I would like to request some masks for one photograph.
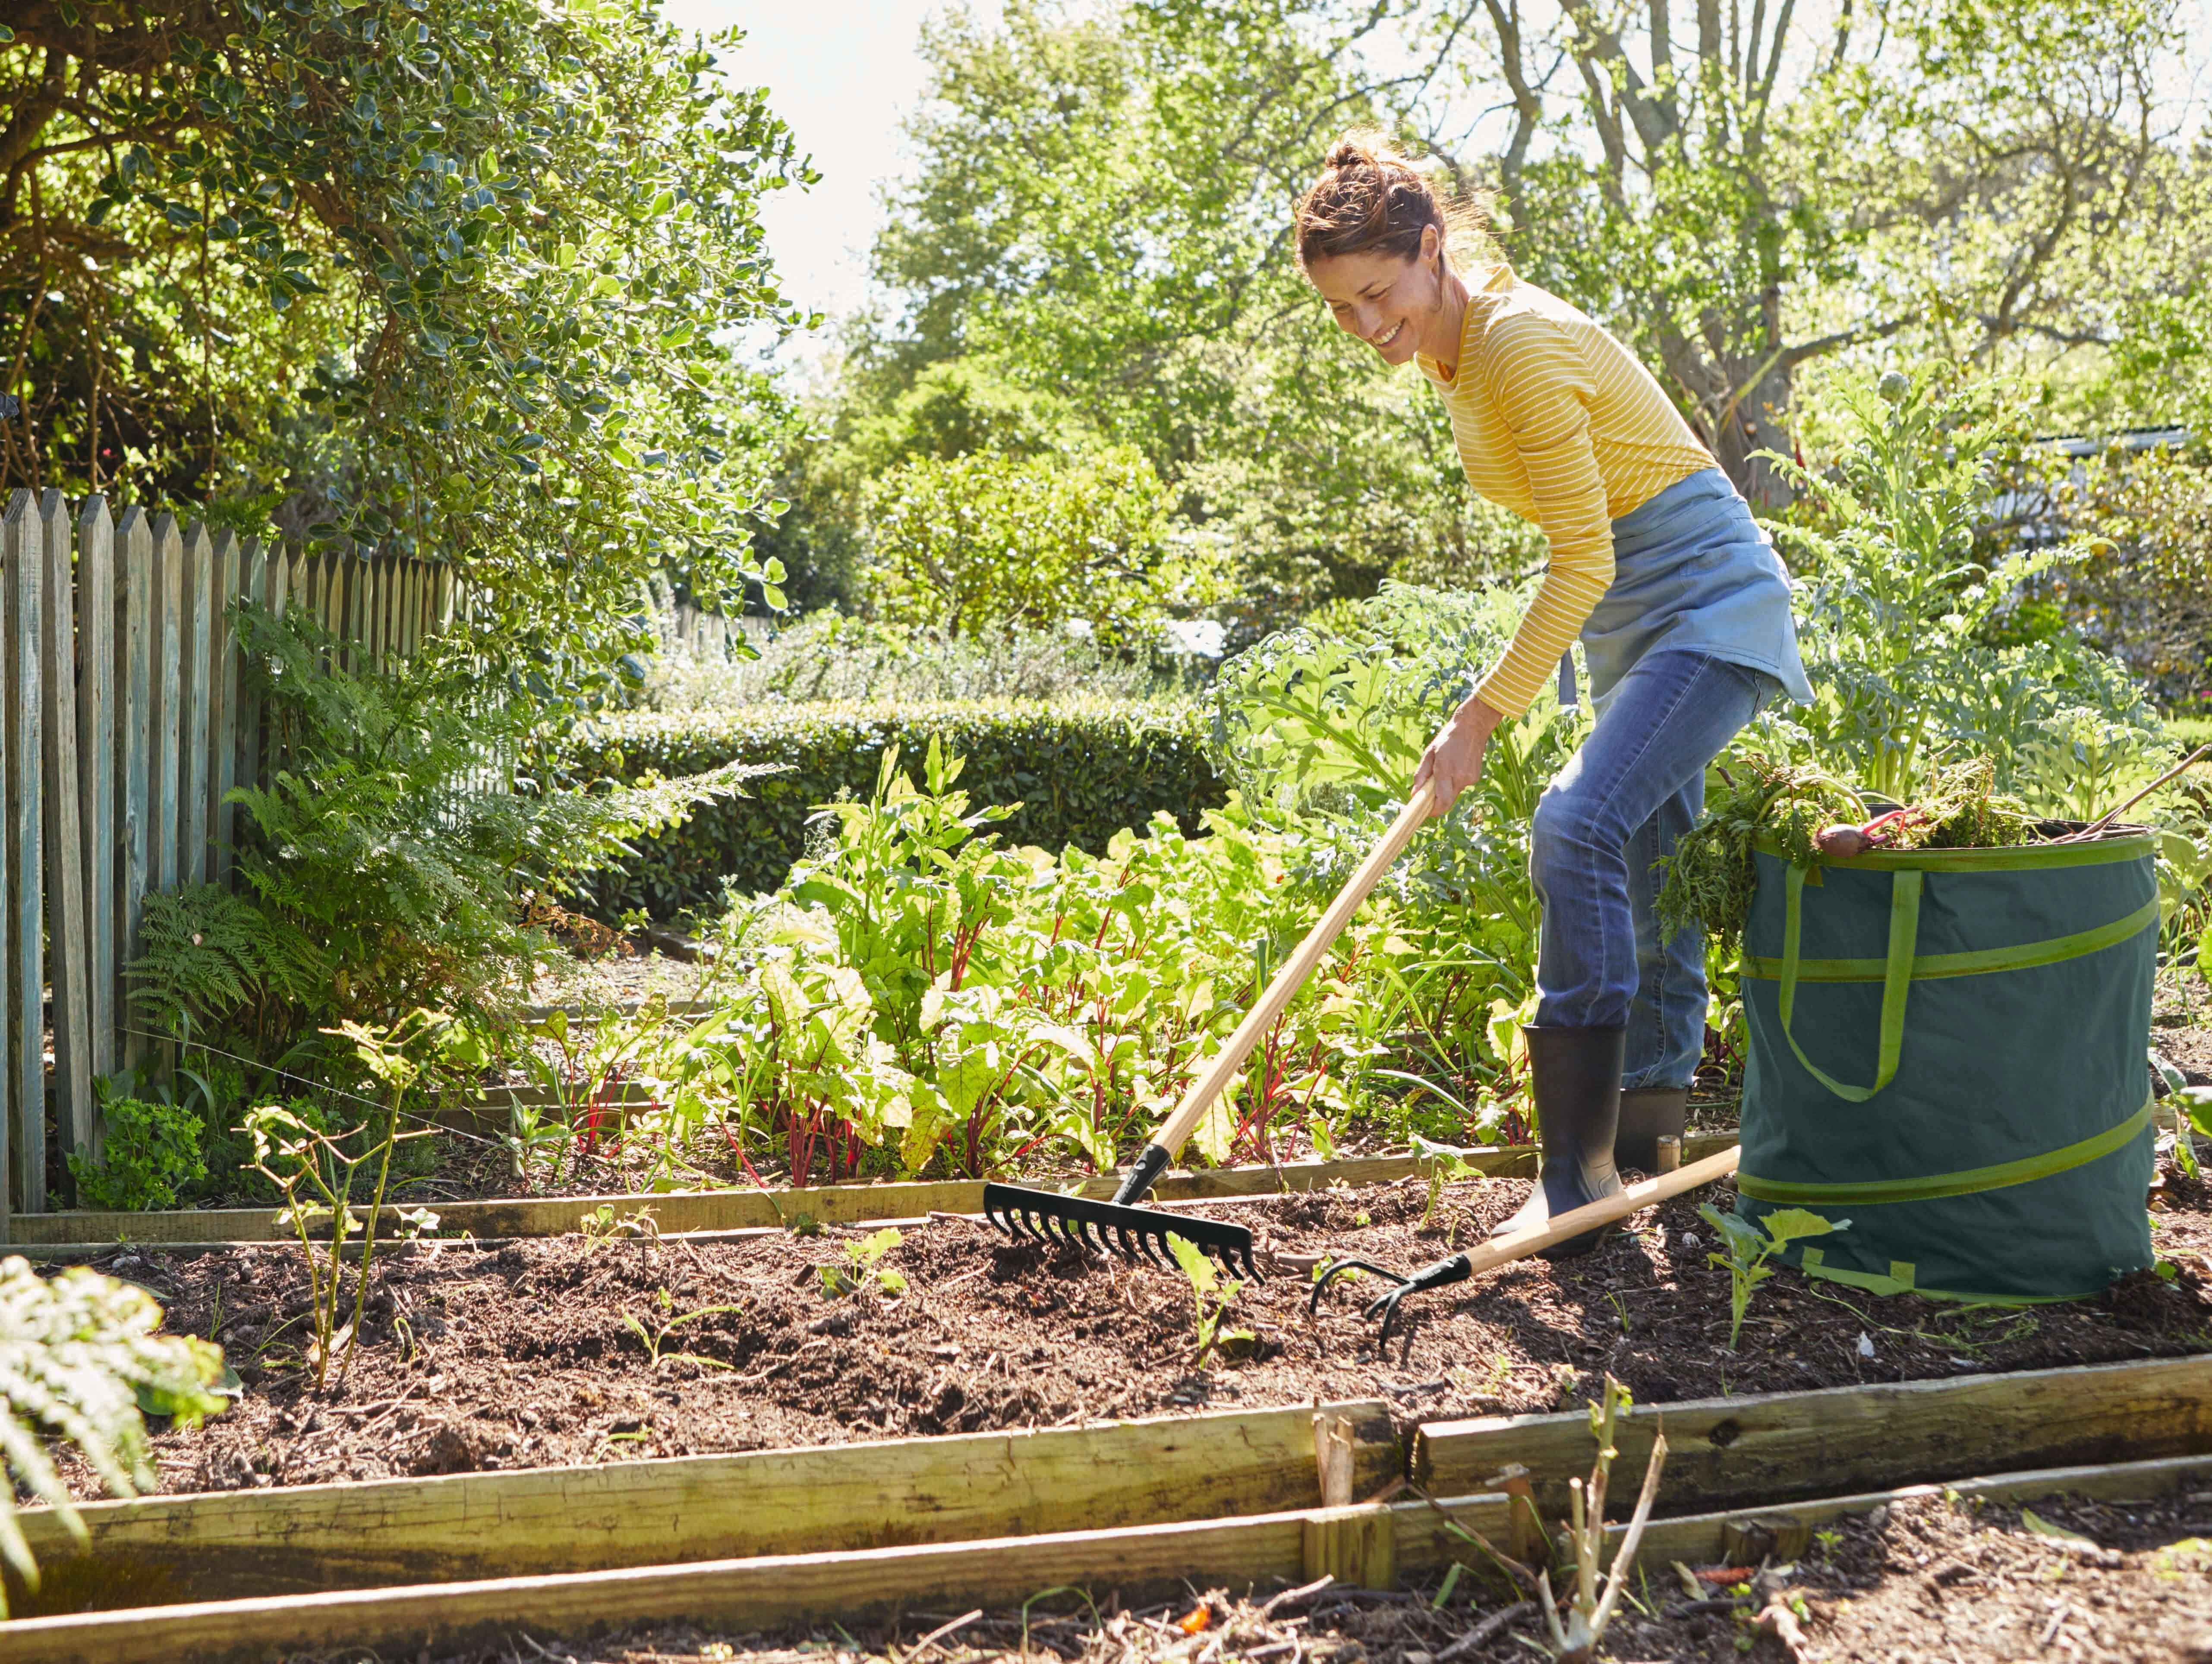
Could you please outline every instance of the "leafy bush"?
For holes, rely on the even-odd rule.
[[[161,1308],[140,1288],[76,1266],[45,1279],[19,1256],[0,1260],[0,1438],[13,1484],[0,1486],[0,1553],[27,1585],[36,1588],[38,1573],[15,1515],[17,1487],[49,1503],[81,1539],[84,1532],[41,1435],[74,1443],[110,1491],[128,1496],[156,1483],[142,1411],[172,1416],[186,1426],[225,1407],[212,1389],[222,1378],[222,1354],[212,1344],[191,1337],[161,1336]]]
[[[1115,448],[1073,459],[1013,457],[994,453],[918,457],[884,474],[870,492],[869,521],[874,552],[873,605],[887,620],[929,627],[953,637],[997,633],[1015,625],[1051,629],[1079,619],[1109,643],[1141,640],[1152,632],[1166,609],[1198,576],[1176,561],[1164,534],[1168,496],[1141,453]]]
[[[1995,765],[1996,788],[2055,814],[2100,805],[2121,778],[2146,774],[2169,747],[2162,728],[2124,665],[2069,637],[1993,647],[1986,639],[2001,611],[2037,576],[2086,556],[2084,548],[2011,553],[1990,564],[1979,558],[1976,539],[1990,519],[1999,460],[2018,443],[2020,417],[1996,386],[1960,388],[1940,366],[1918,372],[1839,377],[1827,416],[1841,441],[1831,468],[1814,472],[1778,456],[1774,465],[1808,494],[1807,523],[1781,527],[1779,535],[1808,579],[1800,591],[1801,645],[1818,696],[1813,707],[1771,717],[1759,744],[1819,765],[1898,802],[1917,796],[1943,763],[1975,756]]]
[[[918,759],[933,742],[965,759],[964,787],[975,802],[1018,807],[1002,827],[1009,841],[1103,852],[1115,832],[1167,811],[1185,832],[1195,832],[1201,813],[1224,802],[1224,792],[1200,741],[1201,717],[1186,706],[1097,701],[1054,707],[1003,704],[774,707],[733,712],[635,713],[605,719],[570,736],[550,771],[577,785],[696,775],[733,765],[780,770],[752,780],[747,797],[705,805],[673,829],[631,840],[635,853],[613,860],[579,887],[594,912],[610,919],[638,907],[659,918],[720,905],[726,883],[742,894],[774,890],[805,850],[808,822],[821,804],[871,793],[888,751]]]
[[[182,1194],[207,1178],[207,1168],[203,1151],[204,1131],[201,1115],[196,1108],[130,1096],[106,1098],[100,1108],[105,1131],[100,1157],[94,1162],[87,1150],[70,1151],[66,1161],[76,1185],[79,1204],[105,1210],[134,1211],[175,1207]]]
[[[640,702],[656,710],[742,710],[763,704],[1121,700],[1174,696],[1212,674],[1209,660],[1155,649],[1109,650],[1091,635],[1022,628],[988,636],[951,638],[930,631],[883,625],[825,611],[807,616],[771,635],[754,637],[758,657],[714,660],[676,645],[665,649],[648,673]]]
[[[273,764],[264,787],[240,789],[239,893],[209,884],[148,899],[143,953],[131,967],[137,1005],[156,1023],[191,1038],[232,1032],[254,1056],[270,1057],[318,1025],[445,1004],[483,1012],[512,1002],[538,938],[519,922],[525,892],[557,888],[594,863],[626,852],[625,834],[672,822],[685,808],[734,791],[743,770],[719,769],[698,779],[591,792],[532,789],[513,768],[532,731],[528,707],[481,683],[467,666],[424,659],[392,675],[348,671],[331,659],[329,637],[313,624],[246,608],[240,616],[242,638],[265,694],[263,709]]]

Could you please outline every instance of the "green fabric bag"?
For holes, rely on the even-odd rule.
[[[1802,870],[1762,846],[1742,966],[1749,1043],[1743,1105],[1738,1210],[1754,1221],[1771,1208],[1802,1207],[1850,1226],[1779,1254],[1811,1273],[1874,1290],[2008,1302],[2081,1297],[2154,1262],[2145,1210],[2154,1149],[2148,1052],[2158,923],[2154,841],[2146,835],[2010,849],[1878,853]]]

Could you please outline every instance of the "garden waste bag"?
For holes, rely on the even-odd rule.
[[[1775,1209],[1804,1208],[1850,1226],[1780,1255],[1814,1274],[1879,1292],[2016,1302],[2086,1295],[2154,1261],[2145,1210],[2154,1147],[2148,1048],[2159,916],[2153,839],[2124,834],[2078,844],[1871,854],[1800,869],[1769,846],[1757,852],[1758,883],[1745,940],[1742,992],[1749,1032],[1737,1208],[1752,1221]]]

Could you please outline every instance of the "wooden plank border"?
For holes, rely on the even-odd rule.
[[[746,1631],[820,1617],[848,1619],[904,1609],[1014,1606],[1049,1588],[1117,1588],[1125,1597],[1208,1583],[1236,1592],[1328,1572],[1345,1582],[1387,1586],[1462,1557],[1469,1551],[1445,1528],[1448,1517],[1496,1541],[1505,1527],[1505,1496],[1487,1494],[1438,1502],[1372,1505],[838,1553],[811,1553],[147,1608],[0,1623],[0,1664],[155,1664],[278,1657],[300,1651],[341,1647],[398,1651],[447,1646],[518,1630],[569,1638],[641,1621],[684,1622]],[[2124,1501],[2165,1496],[2212,1474],[2212,1456],[2092,1467],[2075,1467],[1822,1499],[1790,1510],[1807,1524],[1948,1490],[1961,1496],[2028,1502],[2065,1491]],[[1650,1525],[1638,1558],[1647,1565],[1715,1561],[1733,1511]],[[1616,1551],[1625,1527],[1607,1531]]]
[[[1346,1417],[1353,1429],[1353,1495],[1372,1495],[1403,1472],[1403,1453],[1388,1404],[1379,1400],[1148,1418],[1061,1429],[942,1436],[593,1466],[140,1498],[81,1507],[89,1540],[81,1551],[49,1509],[26,1509],[20,1517],[43,1575],[30,1611],[249,1597],[403,1583],[452,1582],[787,1553],[834,1551],[1237,1516],[1310,1508],[1321,1502],[1313,1429],[1317,1413]]]
[[[777,1189],[620,1194],[450,1203],[438,1207],[441,1235],[509,1238],[553,1236],[573,1231],[580,1216],[606,1203],[620,1215],[649,1207],[664,1234],[787,1227],[805,1215],[823,1224],[919,1217],[933,1211],[971,1214],[981,1211],[982,1181],[960,1180]],[[239,1209],[128,1213],[80,1211],[19,1222],[11,1247],[114,1243],[263,1242],[284,1239],[273,1210]],[[1154,1186],[1153,1198],[1166,1203],[1308,1192],[1340,1182],[1361,1186],[1428,1176],[1430,1158],[1398,1155],[1167,1173]],[[1533,1176],[1537,1161],[1534,1147],[1496,1147],[1468,1151],[1460,1159],[1485,1176]],[[1698,1135],[1685,1140],[1686,1162],[1725,1149],[1735,1142],[1733,1135]],[[1085,1181],[1082,1194],[1109,1197],[1119,1178],[1108,1174]]]
[[[2212,1453],[2212,1357],[2189,1356],[1635,1406],[1620,1416],[1616,1435],[1620,1495],[1633,1495],[1657,1431],[1664,1431],[1670,1449],[1656,1505],[1662,1513],[1730,1506],[2006,1471]],[[1528,1467],[1539,1506],[1550,1517],[1566,1513],[1568,1480],[1586,1474],[1592,1456],[1588,1416],[1580,1413],[1487,1417],[1426,1424],[1416,1433],[1411,1462],[1414,1482],[1434,1494],[1480,1490],[1510,1462]]]

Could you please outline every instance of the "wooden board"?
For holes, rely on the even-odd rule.
[[[1952,1493],[1960,1497],[2027,1502],[2063,1493],[2115,1501],[2150,1501],[2184,1490],[2194,1491],[2212,1482],[2212,1454],[2120,1463],[2046,1468],[2029,1472],[1913,1485],[1846,1496],[1830,1496],[1784,1506],[1723,1510],[1648,1523],[1635,1563],[1656,1579],[1673,1560],[1696,1566],[1717,1563],[1724,1552],[1723,1533],[1728,1525],[1783,1515],[1810,1527],[1910,1498]],[[1601,1558],[1608,1568],[1626,1536],[1625,1521],[1607,1526],[1608,1549]]]
[[[974,1214],[981,1210],[981,1180],[914,1183],[457,1202],[438,1207],[441,1234],[484,1238],[556,1235],[576,1229],[577,1220],[605,1202],[623,1215],[647,1206],[666,1234],[788,1226],[805,1215],[823,1224],[921,1216],[932,1211]],[[276,1227],[274,1210],[240,1209],[138,1213],[70,1212],[23,1224],[16,1237],[23,1244],[268,1241],[289,1236]],[[1407,1155],[1167,1173],[1155,1185],[1153,1198],[1165,1203],[1305,1192],[1341,1182],[1354,1186],[1389,1183],[1426,1175],[1427,1159]],[[1526,1176],[1535,1170],[1533,1148],[1474,1149],[1461,1158],[1478,1172],[1498,1176]],[[1703,1135],[1686,1141],[1685,1159],[1694,1160],[1733,1143],[1729,1135]],[[1084,1195],[1109,1197],[1119,1180],[1107,1174],[1085,1181]]]
[[[19,489],[9,504],[5,524],[8,796],[6,819],[9,863],[9,1022],[12,1062],[9,1076],[9,1181],[12,1230],[24,1216],[46,1211],[46,1070],[44,1062],[43,729],[41,608],[43,585],[41,525],[30,491]]]
[[[45,1578],[28,1610],[47,1611],[599,1570],[763,1554],[844,1551],[1276,1512],[1319,1504],[1311,1405],[1095,1424],[1087,1428],[924,1438],[566,1468],[143,1498],[82,1506],[90,1545],[81,1552],[49,1509],[26,1510],[21,1518]],[[1402,1455],[1387,1404],[1371,1401],[1324,1406],[1353,1423],[1355,1496],[1371,1495],[1402,1472]]]
[[[178,811],[179,883],[193,886],[207,881],[210,827],[208,802],[211,761],[210,739],[213,684],[212,664],[215,576],[218,543],[204,524],[195,521],[184,539],[182,649]],[[230,534],[222,533],[222,546],[228,546]]]
[[[156,517],[152,531],[155,564],[153,618],[155,627],[150,752],[152,782],[148,797],[151,846],[149,890],[167,893],[179,885],[179,795],[183,724],[180,710],[183,690],[185,577],[182,539],[173,517],[165,513]]]
[[[45,568],[41,618],[46,912],[51,992],[54,1126],[64,1155],[90,1145],[94,1110],[85,864],[78,746],[76,638],[72,527],[65,500],[58,488],[43,493],[40,507]]]
[[[237,721],[229,771],[232,787],[251,787],[260,783],[261,749],[261,704],[252,677],[244,665],[242,654],[234,642],[233,674],[238,680]],[[250,607],[270,607],[273,574],[270,550],[258,539],[246,544],[241,579],[241,598]],[[223,812],[228,817],[218,830],[224,844],[234,844],[238,831],[239,806],[231,803]],[[276,565],[281,570],[281,551]],[[226,853],[226,868],[232,857]]]
[[[209,733],[210,757],[208,796],[210,877],[217,883],[227,883],[231,866],[235,806],[224,801],[235,784],[240,685],[236,625],[231,610],[241,593],[243,564],[251,552],[242,552],[237,539],[226,531],[217,543],[211,625],[212,649]]]
[[[95,495],[86,500],[78,524],[77,594],[78,678],[76,714],[90,1033],[90,1070],[95,1076],[109,1076],[120,1065],[115,997],[118,984],[117,935],[117,698],[119,678],[114,530],[105,497]],[[95,1114],[89,1128],[95,1155],[100,1150],[102,1129]]]
[[[155,563],[152,525],[142,509],[126,507],[116,529],[120,550],[120,717],[118,738],[120,823],[118,852],[117,981],[113,1004],[122,1030],[122,1061],[136,1069],[149,1045],[129,997],[130,986],[122,969],[137,956],[143,897],[149,890],[151,869],[149,771],[154,702]]]
[[[1655,1429],[1664,1429],[1670,1448],[1657,1506],[1667,1512],[1767,1502],[2008,1470],[2212,1453],[2212,1359],[2197,1356],[1636,1406],[1620,1418],[1613,1489],[1632,1496],[1641,1478]],[[1413,1459],[1415,1482],[1433,1493],[1479,1491],[1510,1462],[1525,1466],[1547,1515],[1565,1513],[1567,1480],[1587,1473],[1594,1454],[1586,1414],[1490,1417],[1428,1424],[1417,1433]]]

